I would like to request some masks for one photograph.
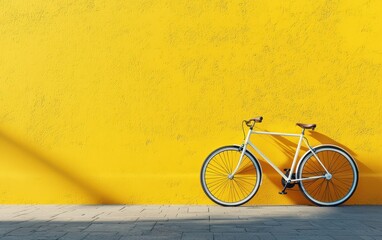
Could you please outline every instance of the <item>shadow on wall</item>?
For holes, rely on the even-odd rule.
[[[336,145],[342,148],[350,154],[355,160],[358,166],[360,176],[357,189],[354,195],[348,202],[349,203],[354,198],[358,195],[367,195],[367,188],[363,188],[363,186],[367,185],[368,180],[366,177],[362,177],[362,175],[369,176],[375,173],[361,161],[357,158],[357,154],[352,150],[348,147],[342,144],[330,137],[324,134],[314,131],[309,131],[308,139],[312,138],[316,140],[321,144],[331,144]],[[289,168],[294,157],[295,151],[297,147],[297,142],[291,141],[285,137],[281,136],[273,135],[271,137],[275,142],[277,146],[280,150],[287,158],[292,160],[286,162],[278,167],[282,170]],[[264,160],[261,157],[259,160],[263,170],[270,181],[274,185],[281,191],[283,187],[281,183],[281,176],[278,174],[274,174],[275,170]],[[300,191],[299,187],[297,184],[292,188],[287,190],[288,194],[283,196],[287,197],[295,204],[311,204],[303,195]],[[309,150],[307,147],[302,144],[300,151],[300,155],[303,154]],[[250,204],[255,204],[256,200],[255,198],[248,203]],[[379,184],[382,183],[379,179],[373,179],[373,181],[377,180]]]
[[[36,161],[47,169],[79,189],[90,198],[92,199],[92,202],[102,204],[115,204],[121,202],[104,192],[98,189],[90,183],[74,173],[65,169],[57,164],[54,160],[44,155],[44,154],[13,137],[1,130],[0,131],[0,139],[6,142],[10,145],[15,148],[22,153],[27,155]]]
[[[350,154],[355,160],[358,167],[359,172],[360,176],[359,182],[363,180],[361,175],[371,175],[376,173],[362,162],[365,162],[365,159],[358,159],[358,154],[346,146],[324,134],[317,132],[311,132],[311,137],[315,139],[322,144],[333,144],[338,146],[342,148]]]

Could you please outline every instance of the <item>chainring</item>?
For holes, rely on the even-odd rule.
[[[284,178],[281,178],[281,183],[284,188],[285,184],[287,188],[292,188],[296,185],[295,184],[294,182],[289,183],[288,184]],[[287,176],[289,175],[290,169],[287,169],[285,175]],[[292,179],[295,179],[295,173],[292,174]]]

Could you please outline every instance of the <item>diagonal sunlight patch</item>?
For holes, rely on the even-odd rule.
[[[119,202],[117,198],[108,193],[103,189],[101,189],[78,174],[75,169],[70,169],[59,164],[54,159],[39,151],[1,130],[0,137],[1,160],[3,168],[0,172],[0,178],[2,178],[0,185],[0,190],[6,194],[15,193],[13,199],[8,199],[8,201],[29,203],[42,201],[47,203],[58,202],[53,199],[60,199],[59,195],[65,195],[65,199],[72,199],[73,202],[95,203],[114,204]]]

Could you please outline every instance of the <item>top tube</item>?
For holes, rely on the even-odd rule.
[[[252,131],[251,134],[256,134],[271,135],[286,136],[297,137],[301,137],[299,136],[304,135],[304,131],[300,134],[285,133],[273,132],[256,131]]]

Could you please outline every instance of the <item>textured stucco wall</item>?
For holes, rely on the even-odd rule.
[[[264,122],[258,125],[260,129],[291,132],[298,132],[295,122],[313,122],[318,125],[316,133],[309,134],[312,143],[338,143],[353,154],[360,168],[360,183],[357,191],[348,204],[382,204],[382,196],[378,190],[382,182],[382,113],[381,97],[382,91],[382,1],[321,1],[177,1],[139,0],[119,1],[34,1],[0,1],[0,203],[139,203],[202,204],[211,203],[203,194],[199,181],[199,171],[205,157],[217,146],[242,142],[241,120],[258,115],[264,115]],[[279,176],[263,164],[265,175],[261,188],[250,204],[306,204],[306,200],[295,190],[283,196],[277,194],[281,188]],[[254,141],[282,167],[287,166],[292,155],[286,149],[294,146],[291,142],[285,145],[272,138],[263,137]]]

